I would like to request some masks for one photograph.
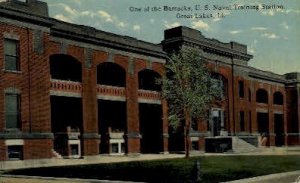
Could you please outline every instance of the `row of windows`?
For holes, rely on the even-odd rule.
[[[14,71],[19,71],[20,69],[19,54],[19,43],[17,40],[5,39],[4,42],[5,67],[5,70]],[[267,103],[268,97],[266,91],[262,90],[262,91],[258,90],[257,95],[257,102],[262,103]],[[121,84],[119,83],[122,78],[120,78],[121,76],[117,77],[114,77],[116,78],[110,77],[108,81],[101,79],[104,78],[104,79],[107,77],[100,77],[100,82],[106,84],[106,82],[111,83],[115,83],[123,86],[125,82],[126,81],[122,81]],[[223,89],[222,91],[221,98],[224,98],[224,95],[226,95],[226,91],[224,83],[224,79],[219,75],[213,74],[213,78],[219,80],[218,85]],[[158,85],[156,85],[152,78],[159,78],[159,76],[155,75],[157,76],[151,76],[151,78],[143,77],[148,82],[152,84],[148,85],[150,84],[145,85],[145,89],[149,89],[146,87],[149,85],[150,89],[155,88],[156,90],[160,90]],[[239,97],[244,98],[245,94],[244,93],[244,82],[239,80],[238,85],[238,89]],[[61,71],[56,69],[52,68],[52,66],[56,66],[55,64],[51,64],[51,74],[54,78],[58,78],[61,79],[61,76],[62,77],[60,73],[66,73],[64,72],[53,72],[56,71]],[[277,104],[282,105],[283,103],[283,97],[278,95],[281,95],[275,92],[274,97],[274,104]],[[113,70],[115,70],[113,68],[109,68],[103,67],[106,69],[102,69],[102,75],[105,75]],[[251,101],[251,92],[249,89],[249,101]],[[144,80],[140,79],[140,85],[143,85]],[[66,62],[54,62],[60,64]],[[62,68],[64,71],[64,67],[54,67],[57,68]],[[73,64],[67,64],[67,68],[71,65]],[[73,71],[77,69],[68,69],[66,69]],[[75,79],[81,81],[80,77]],[[57,56],[52,60],[56,60],[56,57],[60,57],[61,56]],[[66,59],[67,62],[70,59]],[[111,67],[113,66],[107,65]],[[124,79],[122,80],[125,80],[125,76]],[[110,73],[107,74],[110,75]],[[148,73],[147,74],[150,76]],[[75,75],[77,74],[72,74]]]
[[[267,91],[263,90],[264,89],[260,89],[256,91],[256,102],[261,103],[268,103],[268,95]],[[273,104],[279,105],[283,105],[283,95],[279,92],[275,92],[273,95]],[[244,88],[244,83],[243,81],[239,81],[238,84],[238,93],[240,98],[244,98],[245,97]],[[249,88],[248,93],[249,101],[251,101],[251,92]]]

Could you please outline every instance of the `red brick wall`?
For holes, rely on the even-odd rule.
[[[6,160],[7,154],[7,150],[5,144],[5,140],[0,140],[0,161],[2,161]]]
[[[23,153],[24,160],[29,159],[47,159],[52,158],[52,154],[51,149],[53,149],[53,141],[50,139],[46,140],[24,140]]]

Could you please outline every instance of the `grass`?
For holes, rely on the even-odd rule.
[[[88,165],[68,166],[15,170],[4,172],[8,174],[25,175],[37,176],[60,177],[85,178],[94,179],[122,180],[133,181],[154,182],[152,183],[165,182],[181,182],[194,182],[196,173],[195,164],[198,159],[200,162],[201,176],[202,182],[206,183],[207,182],[211,183],[225,181],[233,180],[275,173],[300,170],[300,156],[212,156],[208,157],[195,157],[188,159],[174,159],[168,160],[146,161],[119,163]]]

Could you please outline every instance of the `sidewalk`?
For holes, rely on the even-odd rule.
[[[134,182],[124,181],[110,181],[106,180],[84,179],[78,179],[58,178],[36,177],[22,176],[0,175],[0,183],[21,183],[19,182],[26,183],[132,183]],[[223,183],[300,183],[300,182],[295,181],[299,178],[300,174],[300,170],[298,171],[290,172],[274,174],[263,176],[256,177],[226,182]]]
[[[39,167],[52,166],[67,165],[90,164],[106,163],[136,161],[147,160],[169,159],[174,158],[184,158],[184,154],[142,154],[137,156],[104,156],[106,155],[91,157],[87,157],[84,159],[57,159],[44,161],[37,163],[37,162],[22,164],[30,167]],[[0,183],[129,183],[131,182],[114,181],[98,180],[76,179],[56,178],[34,177],[19,176],[9,175],[0,175]],[[239,180],[228,182],[231,183],[287,183],[296,183],[297,178],[300,176],[300,169],[299,171],[283,173],[269,175]],[[220,153],[222,154],[210,153],[192,153],[191,156],[222,156],[251,155],[258,155],[256,156],[265,155],[300,155],[298,151],[296,152],[283,153],[281,152],[265,152],[234,154],[228,154]],[[16,163],[15,165],[11,165],[11,167],[18,165]]]
[[[27,176],[16,176],[4,175],[0,175],[0,183],[133,183],[133,182],[125,181],[112,181],[104,180],[86,179],[79,179],[71,178],[73,179],[67,178],[59,178],[45,177]],[[136,182],[134,182],[134,183],[138,183]]]
[[[299,180],[300,174],[300,170],[297,171],[289,172],[274,174],[273,174],[262,176],[245,179],[238,180],[226,182],[227,183],[300,183],[300,178]]]

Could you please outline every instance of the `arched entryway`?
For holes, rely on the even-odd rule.
[[[98,129],[101,136],[100,151],[101,154],[121,154],[125,153],[125,143],[124,136],[126,132],[127,126],[127,116],[126,99],[116,98],[111,96],[107,96],[102,98],[98,98]],[[104,62],[97,66],[97,85],[113,90],[115,89],[126,88],[126,72],[124,68],[119,65],[115,63],[108,62]]]
[[[163,151],[163,130],[162,109],[162,105],[157,103],[149,101],[150,102],[145,102],[139,103],[139,114],[140,128],[140,132],[142,136],[141,141],[141,153],[158,153]],[[161,92],[161,85],[157,83],[157,80],[162,77],[156,72],[152,70],[144,69],[138,73],[139,90],[146,90],[150,92]]]
[[[56,92],[51,94],[50,100],[51,106],[51,128],[54,135],[54,150],[59,154],[64,157],[71,158],[77,158],[81,156],[82,149],[81,142],[81,134],[83,131],[83,121],[82,104],[82,100],[80,94],[75,96],[72,92]],[[70,55],[60,54],[55,54],[50,56],[50,71],[51,79],[56,81],[59,85],[67,87],[72,85],[76,85],[80,86],[82,79],[82,64],[75,58]]]

